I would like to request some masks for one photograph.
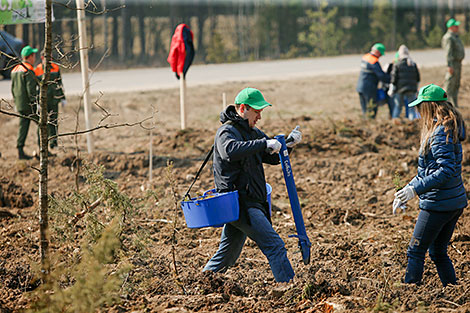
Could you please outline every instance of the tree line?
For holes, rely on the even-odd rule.
[[[464,43],[470,43],[470,4],[465,4],[465,0],[442,1],[414,0],[405,5],[398,0],[314,1],[299,1],[280,0],[276,2],[266,0],[225,2],[193,0],[164,2],[156,0],[141,1],[119,0],[96,0],[88,3],[86,12],[90,62],[92,67],[102,60],[101,68],[119,68],[137,66],[166,66],[172,32],[179,23],[185,23],[193,30],[196,53],[195,63],[214,63],[334,55],[366,52],[374,42],[383,42],[389,51],[395,51],[400,44],[405,44],[412,49],[439,47],[441,38],[446,30],[445,23],[448,18],[455,17],[463,22],[461,26]],[[76,11],[70,8],[74,1],[54,4],[53,43],[74,65],[78,60],[78,47]],[[34,47],[42,48],[44,41],[44,24],[25,24],[3,26],[6,30]]]

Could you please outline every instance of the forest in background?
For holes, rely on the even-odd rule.
[[[470,2],[463,0],[415,0],[411,1],[387,0],[304,1],[298,0],[219,1],[199,0],[173,1],[150,0],[144,1],[116,0],[96,0],[87,2],[86,20],[88,33],[90,65],[93,69],[101,60],[100,69],[122,68],[140,66],[166,66],[172,32],[179,23],[185,23],[193,30],[196,52],[195,63],[218,63],[319,56],[326,56],[366,52],[374,42],[383,42],[389,51],[395,51],[400,44],[405,44],[411,49],[440,48],[440,40],[446,30],[445,23],[448,18],[454,17],[461,21],[461,36],[466,44],[470,44]],[[53,7],[55,20],[53,24],[54,44],[69,60],[68,64],[76,64],[79,57],[77,51],[78,43],[75,1],[56,1]],[[2,28],[34,47],[42,48],[44,41],[44,24],[3,25]]]

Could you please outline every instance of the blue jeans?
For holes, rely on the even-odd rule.
[[[234,265],[240,254],[244,245],[247,236],[254,240],[268,260],[276,282],[289,282],[294,276],[294,272],[288,259],[283,240],[278,235],[262,211],[256,208],[249,208],[247,211],[251,225],[248,224],[246,217],[242,214],[239,220],[225,225],[222,231],[221,239],[218,250],[215,254],[208,262],[202,271],[225,272],[229,267]]]
[[[394,107],[392,115],[392,118],[399,118],[401,114],[402,109],[403,105],[405,108],[405,117],[411,120],[418,118],[418,115],[415,107],[409,108],[408,105],[410,103],[416,99],[416,93],[412,92],[411,93],[399,94],[395,94],[393,97]]]
[[[407,251],[408,259],[408,263],[405,278],[405,283],[420,283],[423,275],[424,261],[427,250],[429,249],[429,253],[432,260],[435,263],[439,277],[443,285],[452,284],[456,284],[456,278],[454,268],[452,262],[447,254],[447,250],[448,244],[451,238],[456,224],[464,209],[460,209],[455,211],[441,212],[421,210],[418,217],[414,230],[414,232]]]

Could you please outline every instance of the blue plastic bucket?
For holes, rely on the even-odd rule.
[[[379,103],[384,102],[386,99],[386,93],[384,89],[383,88],[379,88],[378,90],[377,88],[377,96],[376,96],[378,104]]]
[[[215,227],[219,227],[226,223],[232,222],[238,220],[239,216],[239,212],[238,191],[236,191],[225,193],[215,193],[214,189],[205,192],[203,196],[198,198],[194,198],[189,201],[184,201],[181,203],[187,226],[190,228]]]
[[[190,201],[182,201],[181,204],[187,225],[190,228],[215,227],[220,227],[227,223],[228,223],[238,220],[239,216],[239,212],[238,191],[236,191],[225,193],[216,193],[214,188],[206,191],[201,197],[191,199]],[[268,184],[266,184],[267,194],[267,200],[269,204],[270,215],[271,213],[271,199],[272,187]]]
[[[267,182],[266,184],[267,196],[267,201],[269,205],[269,212],[270,216],[272,216],[271,201],[271,197],[272,189],[271,184],[270,186]]]

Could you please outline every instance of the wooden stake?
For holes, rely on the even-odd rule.
[[[83,86],[84,92],[83,90],[84,107],[85,123],[86,129],[91,129],[90,121],[89,117],[90,111],[90,98],[89,81],[89,77],[88,73],[89,69],[87,45],[86,28],[85,17],[84,0],[76,0],[77,10],[77,19],[79,35],[79,42],[80,60],[82,79]],[[94,149],[93,144],[93,140],[92,133],[88,132],[86,135],[87,139],[87,143],[88,153],[92,154]]]
[[[152,181],[153,161],[153,129],[151,129],[150,132],[150,136],[149,153],[149,185]]]
[[[187,116],[186,112],[185,103],[186,83],[183,73],[180,73],[180,104],[181,124],[181,129],[183,129],[183,131],[186,127]]]
[[[222,94],[223,101],[222,104],[223,108],[221,109],[224,111],[226,107],[226,94],[224,91]]]

